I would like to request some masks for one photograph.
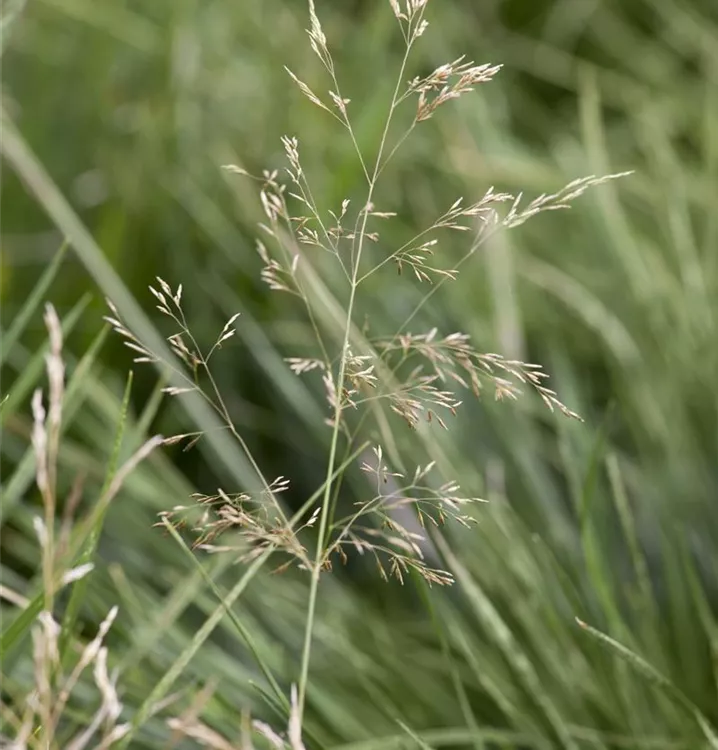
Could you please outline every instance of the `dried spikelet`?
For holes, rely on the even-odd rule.
[[[261,272],[261,277],[271,290],[277,291],[281,291],[292,294],[296,296],[301,296],[297,288],[294,276],[296,271],[299,255],[295,255],[295,260],[291,266],[287,267],[273,258],[270,258],[263,243],[257,243],[258,251],[265,265]]]
[[[399,0],[389,0],[390,5],[395,16],[398,21],[406,44],[409,46],[424,33],[428,24],[423,18],[423,12],[427,4],[427,0],[404,0],[404,6],[402,10]]]
[[[322,360],[314,358],[301,358],[291,357],[284,360],[289,366],[292,372],[299,375],[316,370],[324,371],[326,369],[326,365]]]
[[[302,175],[302,169],[299,156],[298,145],[298,139],[295,137],[282,136],[281,141],[284,148],[287,159],[291,166],[286,170],[293,182],[299,185]]]
[[[85,563],[69,570],[62,575],[61,581],[61,585],[65,586],[80,580],[90,573],[94,568],[94,563]]]
[[[42,401],[42,391],[38,389],[33,393],[32,403],[33,421],[32,442],[36,463],[36,481],[38,488],[43,496],[50,492],[47,447],[47,434],[45,424],[46,413]]]
[[[174,396],[181,395],[187,393],[193,392],[198,389],[195,387],[181,387],[167,386],[169,387],[162,388],[161,392],[168,394],[166,395]]]
[[[310,27],[307,31],[310,39],[310,44],[312,49],[322,62],[329,72],[333,72],[333,62],[327,46],[327,41],[316,12],[314,0],[309,0]]]
[[[329,95],[336,108],[338,109],[342,116],[344,121],[348,121],[348,117],[347,106],[351,100],[347,98],[343,98],[335,92],[330,90]]]
[[[406,14],[404,14],[400,7],[398,0],[389,0],[390,4],[395,16],[399,20],[406,20]]]
[[[629,171],[596,177],[592,175],[574,180],[555,193],[540,195],[534,199],[524,208],[519,210],[522,194],[517,195],[509,212],[502,222],[504,227],[513,228],[520,225],[537,214],[551,210],[557,210],[569,208],[572,201],[586,192],[590,188],[604,184],[609,181],[629,175],[633,173]]]
[[[307,84],[296,76],[286,65],[285,67],[286,71],[307,99],[322,109],[332,114],[333,114],[329,107],[324,104],[321,100]]]
[[[428,263],[428,258],[433,255],[438,240],[431,239],[423,242],[418,245],[399,250],[394,255],[394,260],[397,266],[398,273],[401,274],[405,265],[410,267],[418,281],[431,283],[434,276],[443,277],[454,281],[458,272],[453,269],[441,269]]]
[[[134,358],[134,362],[139,363],[155,363],[159,361],[157,356],[140,342],[134,334],[127,327],[122,320],[116,306],[106,297],[106,302],[112,314],[103,318],[112,328],[112,329],[124,339],[125,346],[140,356]],[[154,292],[155,296],[158,293]]]
[[[463,198],[457,199],[452,205],[433,225],[437,228],[447,228],[466,231],[472,228],[460,222],[462,218],[478,218],[482,224],[490,227],[498,224],[498,216],[495,205],[516,200],[513,195],[506,193],[495,193],[494,188],[490,187],[481,199],[467,206],[463,202]]]
[[[168,446],[175,445],[188,439],[193,445],[202,437],[203,433],[201,432],[194,432],[192,433],[183,433],[168,437],[163,440],[163,445]],[[188,450],[186,446],[184,450]]]
[[[56,479],[54,475],[59,447],[64,389],[64,375],[65,369],[62,354],[63,337],[60,322],[54,307],[48,303],[45,309],[44,320],[50,337],[50,350],[46,358],[46,364],[49,386],[48,413],[46,427],[48,435],[47,443],[48,453],[48,469],[50,473],[49,481],[54,492]]]
[[[485,64],[477,66],[472,62],[464,63],[464,56],[456,60],[438,67],[428,76],[424,78],[415,78],[409,84],[406,94],[418,93],[419,96],[415,118],[416,122],[428,120],[441,105],[470,91],[478,84],[490,81],[498,73],[502,66],[498,65]]]

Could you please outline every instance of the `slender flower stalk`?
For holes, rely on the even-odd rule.
[[[332,488],[332,479],[337,452],[342,413],[342,397],[338,396],[335,405],[332,434],[320,520],[315,559],[311,578],[307,616],[298,691],[298,714],[301,723],[304,711],[318,588],[325,551],[325,539],[331,506]],[[402,61],[390,108],[386,120],[372,176],[369,182],[366,201],[361,216],[361,227],[358,234],[357,247],[353,263],[350,292],[347,306],[345,327],[336,389],[339,395],[343,392],[346,375],[346,366],[352,323],[352,317],[359,280],[359,272],[370,210],[389,130],[394,113],[412,46],[412,41],[407,45]]]

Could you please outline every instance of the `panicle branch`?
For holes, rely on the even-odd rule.
[[[427,333],[421,334],[405,333],[392,338],[376,339],[373,344],[387,363],[398,355],[400,365],[414,357],[419,357],[430,365],[435,379],[443,383],[453,382],[473,392],[476,397],[480,396],[486,382],[492,386],[496,400],[507,398],[515,400],[521,393],[521,385],[526,385],[534,389],[547,407],[551,410],[557,409],[566,416],[581,420],[580,416],[570,409],[558,399],[557,394],[543,383],[548,376],[539,365],[506,358],[496,353],[483,353],[476,350],[470,342],[470,338],[467,334],[456,332],[440,338],[435,327]]]
[[[464,94],[473,90],[475,86],[492,80],[503,66],[487,64],[476,65],[472,62],[464,62],[464,55],[452,62],[441,65],[425,78],[415,78],[409,82],[404,98],[416,93],[418,97],[417,109],[414,122],[420,122],[430,119],[439,107],[450,100],[457,99]]]

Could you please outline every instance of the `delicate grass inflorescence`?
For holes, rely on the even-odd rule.
[[[559,190],[524,203],[523,196],[489,190],[472,203],[458,197],[444,213],[398,248],[385,247],[380,226],[396,214],[376,208],[377,184],[395,154],[410,134],[444,105],[494,79],[502,66],[465,62],[463,56],[407,83],[410,53],[427,29],[426,0],[390,1],[405,48],[379,142],[373,155],[360,147],[352,122],[350,101],[343,96],[333,58],[312,0],[309,2],[309,42],[331,82],[325,97],[287,70],[303,95],[339,123],[350,139],[365,180],[358,203],[347,198],[336,211],[321,209],[302,163],[297,137],[282,138],[287,163],[285,182],[276,169],[255,178],[265,218],[257,248],[263,267],[260,275],[270,290],[295,296],[304,309],[316,338],[316,351],[310,357],[286,356],[286,364],[298,377],[315,372],[321,375],[326,399],[326,423],[330,432],[325,480],[313,502],[306,503],[300,515],[289,518],[279,496],[289,487],[286,477],[267,480],[234,424],[212,372],[210,359],[235,332],[236,314],[227,322],[210,347],[204,348],[192,333],[182,308],[182,284],[175,290],[162,278],[152,290],[160,312],[178,328],[167,340],[177,360],[165,362],[173,373],[173,384],[164,390],[171,397],[197,391],[214,409],[245,452],[261,484],[260,492],[228,491],[196,495],[193,507],[179,506],[166,513],[163,522],[191,526],[199,549],[233,553],[245,563],[279,552],[285,557],[278,570],[294,563],[310,573],[309,598],[296,696],[292,701],[294,734],[301,726],[306,699],[319,580],[335,559],[345,562],[349,550],[372,557],[381,576],[403,580],[411,570],[429,583],[452,584],[452,574],[426,564],[422,550],[425,524],[439,525],[448,519],[468,526],[475,518],[468,509],[478,498],[462,497],[456,481],[435,478],[434,461],[417,467],[411,479],[388,467],[371,420],[384,426],[393,412],[415,431],[432,422],[445,429],[461,405],[460,390],[480,396],[488,385],[497,399],[518,397],[522,384],[534,390],[548,408],[579,419],[545,383],[546,373],[537,365],[477,351],[465,333],[414,332],[409,327],[439,287],[456,280],[461,268],[493,233],[518,226],[541,212],[563,209],[588,189],[627,173],[577,179]],[[371,320],[359,331],[355,315],[364,284],[389,264],[431,287],[391,336],[370,336]],[[331,257],[346,284],[338,332],[321,323],[313,293],[313,277],[320,272],[317,253]],[[374,443],[374,461],[361,463],[373,493],[349,514],[337,514],[336,497],[343,473],[353,467],[340,460],[368,439]],[[136,362],[155,363],[163,359],[126,326],[113,303],[108,321],[137,355]],[[459,260],[447,267],[436,257],[442,231],[468,232],[468,246]],[[413,102],[414,114],[403,133],[392,135],[397,112]],[[420,531],[400,523],[397,509],[413,509]],[[186,433],[166,440],[194,445],[202,433]],[[173,726],[197,737],[198,726],[178,719]],[[243,168],[227,165],[226,170],[250,177]],[[219,536],[234,531],[231,542],[223,544]],[[314,552],[309,549],[310,529],[314,530]]]

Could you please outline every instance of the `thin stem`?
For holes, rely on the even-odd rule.
[[[344,475],[342,472],[337,478],[334,489],[329,516],[329,529],[333,531],[334,525],[334,516],[337,507],[339,494]],[[368,418],[369,411],[364,409],[358,421],[353,435],[347,434],[347,444],[345,456],[349,454],[356,438],[360,434],[364,421]]]
[[[326,348],[311,305],[297,274],[294,274],[294,279],[308,315],[312,327],[326,365],[329,366],[330,362],[328,352]],[[291,239],[294,245],[297,250],[299,243],[297,237],[291,222],[287,222]],[[284,211],[286,216],[289,216],[289,211],[283,194],[281,198]],[[327,238],[330,238],[319,218],[317,212],[315,212],[318,218]],[[287,253],[286,249],[281,241],[281,237],[278,234],[279,243],[283,250]],[[314,210],[310,203],[310,210]],[[307,189],[309,188],[307,182]]]
[[[260,481],[264,486],[264,490],[271,498],[283,521],[286,523],[287,519],[281,504],[268,481],[254,458],[248,446],[235,427],[224,401],[221,396],[221,393],[207,364],[205,362],[204,367],[213,389],[216,395],[224,417],[231,433],[240,445]]]
[[[372,177],[369,184],[367,198],[362,213],[361,228],[353,264],[350,294],[347,307],[346,322],[341,351],[341,356],[336,388],[336,397],[332,435],[320,520],[315,560],[311,577],[309,598],[298,691],[298,711],[300,723],[303,717],[304,710],[318,587],[324,555],[324,544],[332,502],[332,479],[336,457],[342,412],[342,394],[346,372],[346,354],[348,349],[352,324],[352,317],[358,284],[358,274],[369,214],[369,208],[373,195],[390,126],[411,47],[410,43],[406,48],[380,144]]]
[[[391,151],[384,161],[379,170],[380,175],[392,159],[395,154],[403,144],[404,142],[413,131],[417,121],[414,121],[411,126],[407,129],[401,137],[396,143],[393,147]]]
[[[248,446],[235,427],[228,409],[222,397],[221,392],[212,374],[208,361],[204,356],[187,323],[182,309],[178,308],[180,317],[175,319],[180,324],[200,358],[200,362],[205,371],[217,400],[216,402],[208,398],[209,402],[213,404],[224,420],[229,430],[239,444],[262,485],[265,492],[270,496],[282,519],[286,523],[286,516],[277,497],[256,461]]]
[[[356,138],[355,134],[345,110],[342,113],[343,117],[342,121],[349,133],[363,171],[368,184],[371,184],[372,179],[370,178],[369,173]],[[341,99],[342,97],[338,81],[333,67],[330,72],[336,91],[337,96]]]

